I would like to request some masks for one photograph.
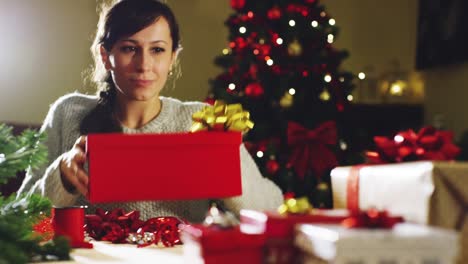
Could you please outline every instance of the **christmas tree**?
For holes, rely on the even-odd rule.
[[[315,207],[332,207],[329,170],[347,160],[347,128],[342,126],[343,117],[352,98],[354,74],[341,70],[339,66],[348,55],[347,51],[334,48],[333,44],[339,31],[334,20],[317,0],[231,0],[231,5],[235,12],[224,22],[229,29],[229,45],[215,60],[215,64],[222,68],[223,72],[211,81],[211,89],[207,99],[209,103],[219,100],[229,103],[241,103],[250,113],[256,127],[244,136],[246,145],[257,163],[263,175],[278,184],[284,193],[292,192],[296,197],[307,196]]]
[[[33,232],[33,227],[46,217],[50,216],[51,202],[46,198],[36,194],[28,195],[23,195],[17,198],[15,194],[5,197],[0,194],[0,263],[27,263],[33,260],[38,261],[49,260],[62,260],[69,259],[70,246],[67,240],[61,236],[47,242],[43,242],[44,238],[41,234]],[[37,132],[33,130],[25,130],[20,136],[14,136],[12,132],[12,128],[0,123],[0,185],[8,182],[8,180],[16,176],[17,172],[25,170],[29,168],[34,169],[47,161],[47,151],[42,142],[45,138],[45,134]]]

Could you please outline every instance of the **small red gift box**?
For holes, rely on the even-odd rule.
[[[89,166],[89,186],[88,199],[91,203],[108,202],[150,200],[176,200],[231,197],[242,194],[240,164],[240,153],[239,148],[242,141],[241,132],[198,132],[196,133],[159,134],[92,134],[88,135],[86,148]]]
[[[295,225],[302,223],[326,223],[335,224],[340,223],[349,216],[348,210],[330,210],[314,209],[313,213],[305,214],[281,214],[277,212],[271,211],[262,212],[253,210],[240,210],[241,229],[253,232],[260,232],[266,234],[266,243],[264,255],[265,263],[296,263],[299,253],[298,249],[294,246]]]
[[[251,233],[243,232],[239,226],[227,229],[221,229],[213,227],[209,227],[199,224],[182,227],[181,232],[181,238],[184,244],[183,248],[184,254],[184,258],[190,263],[195,263],[216,264],[220,263],[227,264],[259,264],[263,263],[263,247],[265,243],[265,235],[261,233]]]

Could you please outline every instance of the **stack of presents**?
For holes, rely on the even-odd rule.
[[[186,226],[180,230],[184,253],[188,263],[243,263],[332,263],[355,264],[417,264],[468,263],[468,163],[454,161],[449,157],[442,161],[442,152],[424,153],[417,149],[415,155],[434,155],[415,161],[345,167],[337,167],[331,170],[331,185],[334,209],[317,209],[310,206],[307,201],[300,197],[286,199],[279,211],[241,210],[238,223],[224,224],[195,224]],[[218,115],[233,113],[230,118],[222,118],[226,124],[240,128],[233,132],[200,131],[196,133],[176,135],[89,135],[88,143],[90,183],[89,200],[93,202],[116,201],[115,187],[108,188],[109,177],[118,178],[130,173],[142,179],[135,179],[132,187],[128,181],[122,181],[119,188],[129,190],[119,197],[125,200],[217,198],[241,194],[239,151],[242,131],[250,126],[247,115],[238,106],[221,108],[215,105],[214,109],[205,109],[200,116],[194,116],[200,126],[217,126]],[[158,169],[162,175],[178,175],[179,190],[157,188],[157,193],[153,186],[172,186],[170,182],[148,182],[149,180],[162,181],[161,177],[147,177],[148,172],[153,171],[154,160],[158,160]],[[206,161],[202,162],[197,157],[220,157],[210,163],[210,169],[206,169]],[[142,164],[142,166],[132,166],[132,171],[126,169],[129,159],[134,164]],[[142,155],[140,149],[151,151],[151,155]],[[204,171],[201,175],[193,176],[196,171]],[[399,153],[410,153],[403,149]],[[174,166],[176,162],[185,166]],[[446,146],[448,154],[451,146]],[[379,155],[369,155],[375,159]],[[106,166],[110,161],[113,166]]]
[[[348,167],[337,167],[331,171],[334,204],[335,208],[329,210],[315,209],[302,205],[302,199],[287,199],[282,211],[268,211],[242,210],[240,214],[240,223],[230,228],[215,228],[202,225],[194,225],[187,229],[182,229],[185,257],[192,260],[198,259],[202,263],[297,263],[390,264],[468,263],[468,162],[444,162],[418,161],[395,164]]]

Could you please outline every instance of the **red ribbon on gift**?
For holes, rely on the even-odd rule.
[[[316,128],[311,130],[307,129],[295,122],[288,122],[288,144],[292,149],[289,158],[289,163],[294,167],[297,174],[302,178],[308,170],[312,170],[320,177],[326,170],[337,166],[337,160],[335,154],[329,147],[335,145],[337,142],[337,134],[335,121],[328,121],[321,124]]]
[[[374,141],[378,151],[367,151],[366,155],[369,162],[375,164],[401,162],[406,161],[429,160],[453,160],[460,152],[460,148],[453,144],[453,132],[449,131],[440,131],[431,126],[425,126],[416,134],[413,130],[409,130],[398,132],[392,140],[386,137],[378,136],[374,137]]]
[[[125,243],[129,242],[129,237],[132,238],[130,242],[137,243],[140,248],[161,242],[165,247],[170,247],[181,243],[179,235],[180,232],[179,225],[186,223],[176,217],[159,217],[151,218],[145,221],[139,219],[140,215],[139,211],[133,211],[126,213],[121,209],[115,209],[111,211],[105,211],[99,207],[94,214],[85,215],[86,224],[85,229],[89,236],[97,240],[108,241],[114,243]]]
[[[351,167],[349,176],[347,179],[347,198],[347,208],[352,212],[357,212],[360,210],[359,207],[359,182],[360,172],[361,168],[365,166],[366,165],[357,165]]]
[[[375,209],[370,209],[366,211],[355,212],[352,216],[342,221],[342,225],[348,228],[382,228],[387,229],[392,228],[395,224],[403,222],[405,220],[399,216],[390,216],[387,211],[379,211]]]

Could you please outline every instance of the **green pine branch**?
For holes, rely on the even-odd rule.
[[[51,204],[50,200],[39,195],[23,195],[17,199],[15,194],[14,194],[8,197],[0,196],[0,264],[9,263],[27,263],[34,260],[60,260],[69,259],[70,246],[67,240],[63,238],[58,238],[51,241],[42,242],[42,237],[34,233],[32,228],[34,224],[44,217],[50,216]],[[25,130],[20,136],[14,136],[12,132],[12,128],[4,124],[0,124],[0,184],[4,184],[11,178],[15,177],[17,172],[37,168],[47,161],[47,148],[41,143],[45,140],[46,135],[33,130]]]

